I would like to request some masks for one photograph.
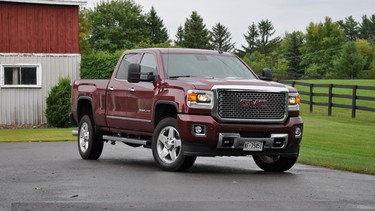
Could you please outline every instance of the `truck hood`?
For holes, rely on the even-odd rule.
[[[277,88],[284,88],[288,90],[288,92],[297,92],[295,88],[282,84],[275,82],[264,81],[256,79],[250,80],[227,79],[211,79],[199,78],[189,77],[185,77],[169,81],[169,84],[175,86],[180,86],[186,89],[208,90],[212,90],[215,87],[225,87],[236,88],[247,87],[272,88],[270,87]]]

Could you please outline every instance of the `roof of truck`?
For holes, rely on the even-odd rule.
[[[139,49],[129,50],[132,51],[152,51],[157,52],[162,54],[173,53],[187,53],[202,54],[221,55],[233,55],[232,53],[220,51],[210,50],[201,49],[183,48],[146,48],[144,49]]]

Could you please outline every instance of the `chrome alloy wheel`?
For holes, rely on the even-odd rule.
[[[175,128],[171,126],[166,126],[168,127],[163,128],[159,134],[157,140],[157,153],[160,159],[164,162],[169,164],[175,162],[178,158],[180,156],[181,150],[181,141],[179,133],[176,128]]]
[[[90,133],[89,130],[87,122],[84,122],[81,126],[80,130],[79,141],[79,145],[82,152],[84,153],[88,150],[89,144]]]

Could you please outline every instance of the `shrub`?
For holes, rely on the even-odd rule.
[[[82,59],[80,77],[83,79],[110,79],[113,71],[116,65],[119,58],[123,51],[116,51],[115,53],[111,53],[104,51],[93,51],[85,55],[83,55]]]
[[[69,78],[60,78],[58,85],[54,86],[51,90],[47,98],[46,103],[47,103],[46,114],[47,121],[49,126],[56,127],[70,127],[69,119],[69,115],[71,110],[71,103],[70,99],[71,95],[71,82]]]

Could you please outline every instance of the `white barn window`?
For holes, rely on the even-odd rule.
[[[41,86],[41,69],[40,64],[24,64],[20,65],[1,65],[1,87],[18,88],[40,88]]]

